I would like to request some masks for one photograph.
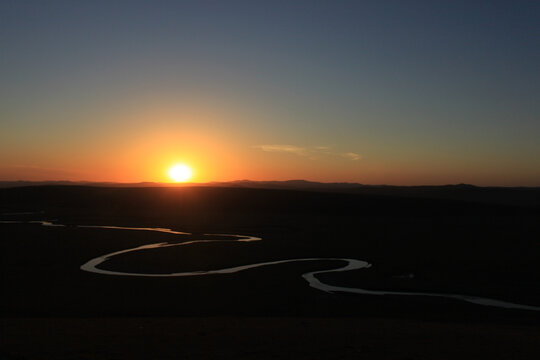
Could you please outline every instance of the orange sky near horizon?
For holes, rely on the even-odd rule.
[[[56,180],[111,182],[173,182],[168,175],[169,168],[180,162],[191,167],[194,173],[189,182],[231,181],[245,179],[263,181],[301,179],[324,182],[354,182],[368,184],[414,185],[460,183],[509,186],[513,185],[536,186],[540,177],[540,170],[529,169],[526,161],[520,162],[509,153],[507,159],[501,158],[496,159],[467,157],[466,152],[425,152],[394,140],[395,146],[400,146],[399,156],[388,146],[378,146],[375,141],[366,139],[359,148],[339,143],[337,137],[330,145],[317,139],[328,139],[306,128],[306,141],[298,145],[280,144],[280,137],[288,141],[285,131],[277,134],[275,129],[262,132],[249,121],[258,115],[246,107],[218,106],[208,99],[208,107],[204,106],[205,101],[191,100],[189,105],[179,106],[163,101],[130,102],[121,107],[86,113],[84,117],[75,112],[70,115],[78,121],[75,129],[69,122],[59,124],[55,132],[39,127],[31,129],[21,128],[15,139],[1,134],[0,155],[0,180],[29,180],[33,181]],[[26,137],[28,145],[22,148],[16,144]],[[521,175],[526,171],[533,175],[528,178]],[[52,118],[55,114],[41,114]]]

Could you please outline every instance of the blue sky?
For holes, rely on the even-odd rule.
[[[127,181],[159,180],[155,170],[149,170],[152,159],[126,165],[126,159],[134,156],[138,144],[165,142],[164,150],[153,155],[162,158],[191,158],[202,171],[201,181],[249,178],[262,180],[300,178],[323,181],[411,184],[468,182],[486,185],[540,185],[540,66],[540,3],[532,1],[61,1],[2,1],[0,5],[0,105],[1,155],[0,178],[62,178]],[[209,152],[208,142],[221,149]],[[358,154],[356,161],[342,154]],[[233,157],[234,165],[224,166]],[[225,152],[229,158],[218,159]]]

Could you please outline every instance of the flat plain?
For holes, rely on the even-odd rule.
[[[322,273],[316,277],[323,283],[342,287],[407,292],[469,295],[540,307],[540,206],[538,189],[524,189],[440,188],[428,197],[406,189],[383,193],[373,190],[321,191],[212,187],[119,188],[82,186],[36,186],[0,189],[2,293],[1,301],[2,327],[1,359],[221,359],[354,358],[365,355],[373,359],[452,359],[535,358],[540,356],[540,314],[536,311],[485,306],[443,297],[330,293],[309,286],[302,274],[345,266],[344,261],[323,258],[346,258],[367,261],[372,267],[349,271]],[[151,274],[205,271],[289,259],[318,258],[322,260],[295,262],[254,268],[229,274],[176,277],[154,277],[107,275],[80,270],[81,265],[94,258],[127,249],[158,243],[177,244],[202,240],[213,241],[130,252],[109,258],[101,267],[112,271]],[[190,234],[173,234],[146,230],[84,227],[94,226],[166,228]],[[260,237],[261,241],[237,242],[234,237],[210,234],[236,234]],[[62,226],[45,226],[37,221],[45,221]]]

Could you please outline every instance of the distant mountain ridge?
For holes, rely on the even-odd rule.
[[[382,184],[374,185],[358,183],[342,182],[317,182],[298,179],[293,180],[271,181],[239,180],[220,182],[193,183],[139,182],[130,183],[116,182],[102,182],[62,180],[32,181],[21,180],[13,181],[0,181],[0,188],[31,186],[87,186],[110,187],[178,187],[201,186],[234,187],[286,189],[325,190],[356,189],[360,188],[371,189],[438,189],[438,188],[451,189],[540,189],[540,187],[513,186],[515,187],[495,186],[483,187],[469,184],[419,185],[390,185]]]
[[[326,183],[303,180],[269,181],[238,180],[227,182],[189,183],[182,184],[149,182],[131,183],[98,182],[78,181],[0,181],[0,188],[7,188],[37,186],[79,186],[102,187],[130,188],[173,187],[210,187],[266,189],[300,191],[325,192],[357,194],[412,198],[419,198],[440,199],[510,205],[540,208],[540,187],[482,187],[466,184],[431,185],[413,186],[379,185],[367,185],[356,183]]]
[[[477,186],[468,184],[427,185],[404,186],[396,185],[387,185],[383,184],[379,185],[368,185],[359,183],[339,182],[332,182],[328,183],[320,182],[316,182],[305,180],[266,181],[236,180],[237,181],[223,182],[216,182],[206,183],[205,185],[228,186],[232,186],[256,188],[280,188],[303,189],[356,189],[360,187],[363,188],[438,188],[442,187],[447,188],[477,188]]]
[[[305,190],[332,190],[347,189],[370,188],[472,188],[478,188],[477,186],[468,184],[428,185],[401,186],[397,185],[368,185],[359,183],[337,182],[324,183],[297,179],[299,180],[269,181],[239,180],[223,182],[189,183],[140,182],[131,183],[113,182],[72,181],[68,180],[30,181],[23,180],[11,181],[0,181],[0,188],[5,188],[31,186],[87,186],[110,187],[175,187],[198,186],[235,187],[260,188],[265,188]]]

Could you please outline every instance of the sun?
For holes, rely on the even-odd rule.
[[[175,182],[184,182],[188,180],[192,177],[192,171],[190,167],[184,164],[176,164],[169,169],[168,173],[170,178]]]

